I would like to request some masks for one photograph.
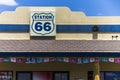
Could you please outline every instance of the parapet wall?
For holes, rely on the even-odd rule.
[[[56,24],[82,24],[86,25],[91,24],[113,24],[117,25],[115,24],[120,24],[120,16],[86,16],[84,12],[72,12],[69,8],[65,7],[19,7],[14,11],[10,11],[1,13],[0,16],[0,24],[29,24],[30,20],[30,13],[31,11],[35,11],[44,10],[42,11],[49,10],[56,10]]]

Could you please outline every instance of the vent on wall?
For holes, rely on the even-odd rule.
[[[100,30],[99,29],[97,25],[94,25],[92,29],[93,33],[93,39],[97,39],[98,37],[98,33],[96,33]]]
[[[94,32],[98,32],[99,30],[98,26],[96,25],[94,25],[92,31]]]

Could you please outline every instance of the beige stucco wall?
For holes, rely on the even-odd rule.
[[[30,40],[30,36],[29,33],[12,33],[8,32],[10,33],[6,32],[1,32],[0,35],[0,40]]]
[[[91,33],[57,33],[55,39],[58,40],[92,40],[93,34]],[[30,40],[30,36],[29,33],[9,33],[5,32],[7,33],[3,32],[5,33],[1,32],[0,35],[0,40]],[[120,35],[119,37],[120,33],[98,33],[98,39],[96,40],[120,40]],[[112,39],[112,36],[115,36],[118,35],[117,39],[115,38]]]
[[[120,40],[120,33],[99,33],[98,36],[98,40]],[[119,36],[116,38],[114,37],[113,39],[112,36]]]
[[[120,23],[120,16],[86,16],[84,12],[72,12],[69,8],[65,7],[19,7],[14,11],[10,11],[2,12],[0,15],[0,24],[29,24],[30,22],[30,12],[33,11],[50,11],[48,10],[52,11],[56,10],[56,24],[71,24],[88,25],[93,24],[93,25],[97,24],[106,25],[110,24],[109,25],[113,24],[111,25],[119,25]],[[72,33],[74,34],[69,33],[65,34],[67,33],[57,33],[56,36],[56,40],[85,40],[83,39],[87,40],[91,40],[92,38],[92,33]],[[12,39],[13,40],[15,39],[20,40],[18,39],[23,40],[29,40],[30,38],[29,33],[6,33],[2,32],[1,34],[0,32],[0,40],[10,40]],[[111,35],[117,34],[120,35],[117,33],[111,33],[108,38],[108,35],[107,34],[101,33],[98,35],[98,39],[101,40],[111,40]]]
[[[60,33],[56,35],[56,40],[92,40],[92,33]]]

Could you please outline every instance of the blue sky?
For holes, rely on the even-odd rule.
[[[73,11],[80,11],[84,12],[87,16],[120,16],[120,7],[119,3],[120,5],[120,0],[0,0],[0,13],[4,11],[12,11],[16,9],[16,7],[23,6],[64,6],[68,7]]]

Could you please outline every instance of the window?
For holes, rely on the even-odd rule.
[[[16,77],[17,79],[15,80],[32,80],[32,73],[30,72],[17,72],[16,74],[17,76]]]
[[[102,71],[101,70],[100,75],[101,80],[120,80],[120,71]],[[94,75],[93,71],[89,71],[88,74],[88,80],[94,80]]]
[[[13,72],[11,71],[0,71],[0,80],[13,80]]]
[[[54,75],[54,80],[69,80],[69,76],[68,72],[55,72]]]

